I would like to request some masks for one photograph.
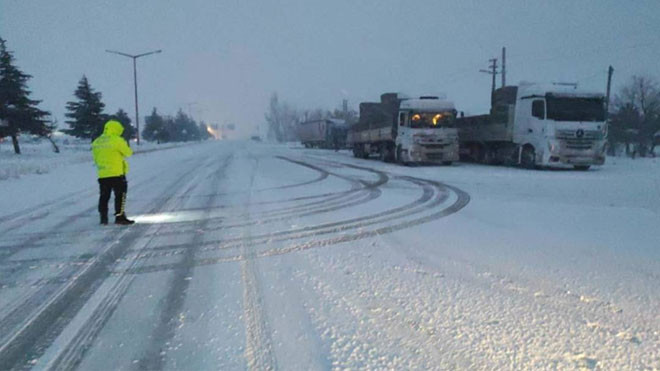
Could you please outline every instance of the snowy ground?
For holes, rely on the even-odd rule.
[[[606,166],[586,172],[528,170],[460,164],[450,167],[405,167],[352,158],[348,152],[313,150],[247,142],[211,142],[137,155],[131,159],[128,212],[140,222],[130,228],[97,226],[96,182],[90,161],[72,162],[44,174],[1,180],[2,205],[0,220],[0,369],[32,367],[39,369],[359,369],[493,369],[497,370],[540,369],[660,370],[660,162],[653,160],[608,159]]]

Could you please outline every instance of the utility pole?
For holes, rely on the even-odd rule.
[[[136,133],[137,145],[140,145],[140,128],[139,123],[138,100],[137,74],[136,69],[136,60],[141,57],[162,52],[162,50],[158,50],[140,54],[136,55],[133,55],[121,52],[110,50],[106,50],[106,52],[120,55],[131,58],[133,59],[134,85],[135,114],[136,124]]]
[[[607,87],[606,92],[606,109],[605,113],[606,115],[606,119],[609,115],[610,96],[611,88],[611,83],[614,70],[612,66],[610,65],[608,69]]]
[[[506,85],[506,47],[503,47],[502,50],[502,61],[501,80],[501,87],[505,87]]]
[[[496,76],[499,72],[497,70],[497,58],[493,58],[488,60],[491,63],[489,67],[491,69],[489,70],[480,70],[480,72],[484,73],[491,74],[492,78],[491,95],[491,106],[493,102],[493,100],[496,81]]]

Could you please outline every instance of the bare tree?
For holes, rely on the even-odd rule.
[[[280,102],[277,93],[273,93],[271,96],[268,110],[265,115],[265,119],[268,125],[268,137],[279,142],[286,141],[293,141],[297,139],[297,126],[301,120],[301,116],[295,109],[285,102]]]
[[[633,143],[635,147],[633,155],[645,156],[649,151],[653,152],[655,145],[655,135],[660,129],[660,88],[656,79],[648,76],[633,76],[629,82],[621,88],[614,101],[614,113],[612,117],[612,140],[626,143],[626,148],[628,153],[628,143]]]
[[[345,111],[342,109],[336,108],[338,109],[335,109],[331,116],[332,118],[341,119],[345,120],[345,121],[348,125],[352,125],[356,123],[358,121],[359,117],[358,112],[352,109],[348,109]]]

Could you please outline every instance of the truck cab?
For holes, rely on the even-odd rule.
[[[401,101],[398,113],[397,132],[395,143],[397,161],[401,163],[412,162],[431,162],[449,164],[458,160],[458,134],[455,124],[456,111],[452,102],[441,100],[436,97],[422,97],[414,99],[406,99]]]
[[[577,169],[586,170],[592,165],[602,165],[605,160],[607,126],[605,120],[604,94],[580,91],[575,88],[554,85],[548,86],[530,84],[519,86],[515,107],[515,122],[512,140],[519,145],[519,163],[538,166],[559,167],[573,166]]]
[[[457,120],[462,157],[479,162],[491,164],[516,164],[527,168],[538,167],[553,167],[557,168],[572,167],[579,170],[586,170],[593,165],[603,165],[605,158],[607,129],[603,94],[579,90],[575,87],[526,83],[522,83],[518,86],[508,86],[494,90],[492,97],[492,105],[489,115],[462,117]]]

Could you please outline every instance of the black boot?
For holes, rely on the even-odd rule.
[[[135,221],[133,220],[128,219],[125,215],[126,214],[120,214],[115,217],[115,224],[124,225],[130,225],[135,223]]]
[[[107,214],[105,215],[102,214],[100,217],[100,224],[103,225],[107,225],[108,223],[108,218]]]

